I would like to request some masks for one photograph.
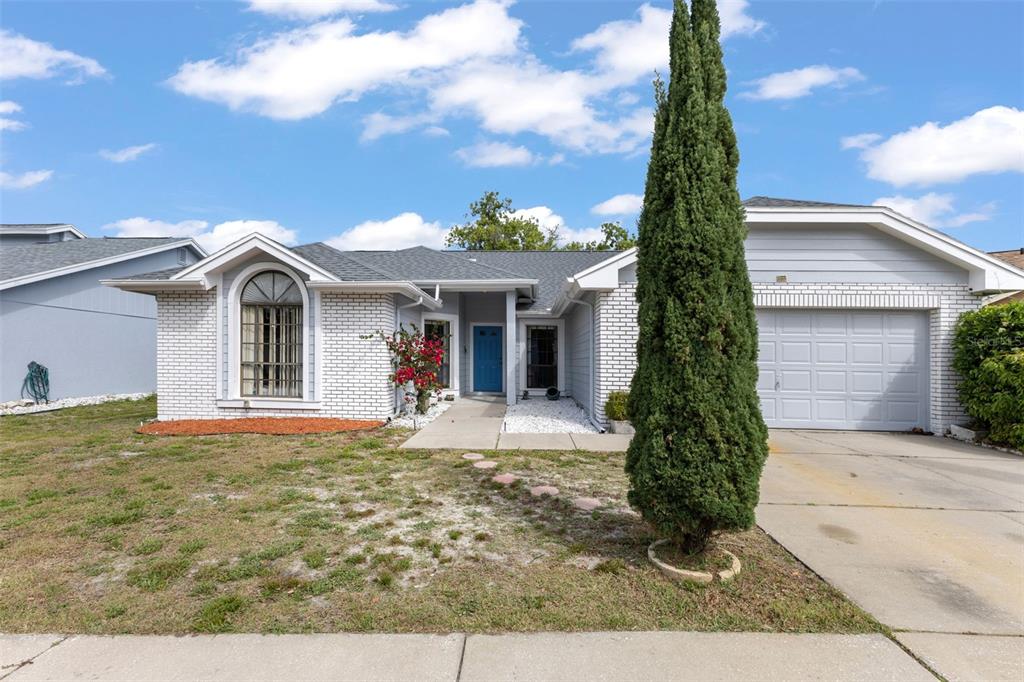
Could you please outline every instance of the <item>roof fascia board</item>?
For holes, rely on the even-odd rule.
[[[207,276],[222,268],[226,268],[229,264],[258,250],[310,276],[310,281],[338,281],[336,277],[322,268],[296,254],[286,247],[258,233],[254,233],[234,242],[204,259],[186,268],[172,276],[170,280],[199,279],[208,279]]]
[[[0,291],[40,281],[130,260],[134,258],[141,257],[158,253],[175,248],[179,248],[190,245],[199,248],[192,239],[175,241],[148,248],[95,260],[80,263],[20,277],[13,278],[0,282]]]
[[[101,279],[100,284],[107,286],[137,293],[155,293],[163,291],[187,291],[191,290],[206,291],[206,286],[202,280],[187,280],[181,281],[161,280]]]
[[[311,290],[331,292],[357,293],[372,292],[395,293],[400,294],[414,300],[422,299],[422,305],[434,310],[440,309],[443,305],[441,301],[435,298],[410,282],[387,280],[380,281],[336,281],[332,282],[310,281],[305,285]]]
[[[634,247],[623,252],[610,257],[570,277],[568,281],[574,283],[581,290],[597,290],[608,291],[613,290],[619,286],[618,274],[621,269],[629,266],[637,261],[637,248]]]
[[[1024,289],[1024,271],[889,209],[864,207],[866,208],[746,208],[746,223],[751,224],[790,224],[814,223],[867,224],[967,270],[969,274],[969,287],[976,292],[993,291],[1008,291]]]

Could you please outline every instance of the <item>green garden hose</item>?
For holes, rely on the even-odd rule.
[[[28,372],[24,380],[21,391],[21,395],[24,399],[26,393],[38,404],[41,402],[49,402],[48,397],[49,388],[48,369],[44,366],[33,361],[28,364]]]

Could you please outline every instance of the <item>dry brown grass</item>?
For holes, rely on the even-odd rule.
[[[195,632],[464,631],[654,629],[866,632],[880,627],[756,529],[725,540],[744,563],[744,572],[733,584],[698,587],[667,582],[646,560],[647,530],[626,506],[622,455],[579,452],[492,453],[501,471],[520,474],[528,484],[551,483],[563,490],[559,499],[534,499],[523,486],[499,487],[453,452],[398,451],[402,435],[385,431],[300,436],[239,435],[171,438],[140,435],[133,430],[155,412],[151,399],[0,419],[0,632],[174,633]],[[579,512],[567,502],[574,495],[597,497],[606,504],[594,513]]]

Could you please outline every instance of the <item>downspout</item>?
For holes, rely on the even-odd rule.
[[[589,377],[590,385],[590,409],[588,412],[588,418],[594,427],[601,433],[605,433],[606,429],[595,420],[594,415],[596,411],[595,378],[595,370],[596,366],[595,355],[595,338],[596,334],[595,325],[595,308],[593,304],[581,299],[567,297],[568,302],[586,306],[590,312],[590,373]]]
[[[422,305],[424,297],[420,295],[417,300],[408,304],[396,306],[394,327],[397,332],[400,328],[400,311],[404,309],[415,307]],[[394,393],[394,413],[393,417],[399,416],[401,412],[401,402],[400,397],[402,389],[396,386]]]

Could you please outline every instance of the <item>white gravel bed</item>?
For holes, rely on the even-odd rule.
[[[410,428],[418,430],[422,428],[434,420],[446,411],[452,406],[453,402],[442,400],[429,407],[427,413],[423,415],[413,413],[397,417],[388,422],[387,427],[393,427]]]
[[[596,433],[597,429],[591,423],[583,409],[573,399],[563,398],[554,402],[540,395],[525,401],[520,400],[517,404],[507,407],[502,430],[509,433]]]
[[[0,407],[0,416],[7,415],[29,414],[30,413],[51,411],[65,408],[99,404],[112,401],[123,400],[141,400],[153,394],[151,393],[132,393],[130,394],[114,394],[60,399],[46,403],[11,406],[7,403]]]

